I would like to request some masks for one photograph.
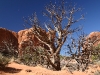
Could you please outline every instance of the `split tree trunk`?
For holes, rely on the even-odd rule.
[[[58,53],[57,55],[53,55],[51,59],[50,60],[51,62],[50,63],[52,67],[53,68],[55,68],[53,69],[58,71],[61,70],[60,63],[60,57]]]

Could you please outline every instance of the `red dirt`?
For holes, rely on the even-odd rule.
[[[4,68],[5,69],[0,69],[0,75],[93,75],[94,72],[98,70],[100,70],[100,67],[96,66],[97,67],[92,67],[87,70],[85,72],[77,71],[72,72],[74,73],[69,72],[68,68],[67,70],[55,71],[49,70],[45,68],[43,68],[39,66],[34,67],[30,67],[25,65],[21,65],[13,62],[14,63],[9,64],[8,67]]]

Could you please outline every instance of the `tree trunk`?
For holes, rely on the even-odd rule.
[[[60,63],[60,57],[58,53],[57,55],[53,55],[53,58],[51,60],[53,64],[51,64],[55,71],[56,70],[58,71],[61,70]]]

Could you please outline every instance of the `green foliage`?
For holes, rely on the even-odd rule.
[[[44,54],[43,50],[44,52],[43,48],[42,48],[38,46],[37,48],[31,49],[28,47],[25,48],[25,53],[24,51],[23,55],[20,60],[22,60],[20,61],[26,65],[31,66],[35,66],[39,64],[43,64],[44,62],[44,56],[43,58]]]
[[[9,64],[10,60],[10,59],[4,56],[0,53],[0,67],[4,67]]]
[[[9,38],[7,42],[7,40],[3,40],[2,43],[3,44],[5,45],[1,46],[0,45],[0,49],[3,51],[1,51],[2,55],[10,58],[14,56],[15,57],[17,58],[18,54],[18,50],[16,45],[15,47],[13,44],[14,40],[10,39]]]
[[[98,55],[92,55],[91,57],[92,61],[94,61],[98,59]]]
[[[99,52],[100,50],[100,44],[96,45],[98,46],[94,46],[94,52],[95,50]]]
[[[99,60],[100,58],[100,44],[99,44],[95,47],[94,47],[93,51],[97,53],[96,55],[92,55],[91,58],[93,61]]]

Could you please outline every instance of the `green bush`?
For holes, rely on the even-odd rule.
[[[20,59],[22,63],[29,66],[34,64],[35,66],[36,64],[39,59],[38,57],[37,59],[37,55],[34,54],[36,53],[31,54],[27,53],[28,54],[24,54],[21,58],[22,59]]]
[[[98,59],[98,55],[92,55],[91,57],[92,61],[94,61]]]
[[[92,61],[100,60],[100,44],[97,45],[97,46],[93,48],[93,53],[97,53],[96,54],[91,56]]]
[[[44,52],[42,51],[44,51],[41,47],[37,46],[39,47],[35,48],[36,49],[32,51],[32,49],[31,51],[29,47],[26,47],[24,51],[26,52],[23,52],[23,55],[20,60],[23,64],[30,66],[35,66],[39,64],[41,64],[41,66],[44,62],[44,58],[41,56],[44,56]]]
[[[8,65],[10,61],[10,59],[4,56],[0,53],[0,67],[4,67]]]

